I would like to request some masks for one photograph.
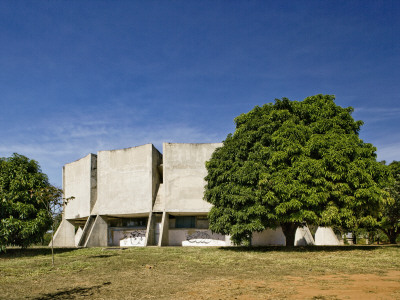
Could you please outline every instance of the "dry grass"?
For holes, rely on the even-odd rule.
[[[9,249],[6,254],[0,254],[0,299],[7,299],[183,299],[280,299],[284,298],[311,299],[334,299],[369,298],[400,299],[400,246],[345,246],[341,247],[299,247],[288,249],[281,247],[255,248],[215,248],[167,247],[131,248],[124,250],[109,250],[100,248],[82,249],[56,249],[56,267],[52,269],[50,250],[46,248],[34,248],[25,250]]]

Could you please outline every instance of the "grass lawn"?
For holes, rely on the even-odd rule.
[[[55,268],[51,268],[51,255],[49,248],[8,249],[6,254],[0,254],[0,299],[199,299],[400,299],[400,246],[354,246],[320,247],[289,247],[246,248],[155,247],[120,249],[115,250],[99,248],[81,249],[56,249]]]

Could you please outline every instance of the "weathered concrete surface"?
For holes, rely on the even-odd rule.
[[[165,199],[164,192],[165,190],[162,182],[159,186],[157,194],[153,207],[153,212],[162,212],[165,208]]]
[[[161,159],[159,154],[152,144],[145,145],[126,149],[107,151],[100,151],[98,154],[98,175],[97,202],[91,214],[110,215],[125,215],[141,213],[147,213],[151,211],[156,190],[158,186],[158,175],[154,174],[156,161],[153,164],[153,157],[158,161]]]
[[[333,228],[327,227],[318,227],[316,232],[315,235],[315,245],[340,245],[340,243],[338,239],[332,229]]]
[[[207,212],[211,209],[211,204],[203,200],[205,182],[204,177],[208,174],[204,164],[209,159],[216,148],[222,146],[222,143],[206,144],[187,144],[163,143],[163,157],[164,181],[163,179],[164,195],[164,210],[170,212],[194,212],[198,213]]]
[[[96,201],[96,173],[97,165],[96,161],[97,159],[95,154],[90,154],[76,161],[65,165],[63,169],[63,178],[64,194],[65,198],[75,197],[64,206],[64,212],[63,217],[67,219],[74,219],[88,217],[92,208]]]
[[[64,219],[59,226],[53,238],[55,247],[75,247],[75,228],[73,224],[67,220]],[[50,247],[51,245],[51,241],[49,245]]]

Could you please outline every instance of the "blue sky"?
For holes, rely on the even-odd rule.
[[[338,105],[355,107],[354,118],[365,122],[360,134],[361,138],[377,147],[378,160],[400,160],[400,1],[117,1],[2,1],[0,6],[0,157],[8,156],[16,152],[37,160],[54,185],[61,186],[61,169],[64,164],[100,150],[116,149],[152,143],[161,151],[163,142],[221,142],[234,128],[233,118],[258,106],[284,96],[297,101],[314,94],[334,94]]]

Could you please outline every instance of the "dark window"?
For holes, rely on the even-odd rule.
[[[147,223],[147,218],[121,218],[119,219],[114,219],[109,222],[111,228],[112,227],[133,227],[131,228],[140,227],[146,227]]]
[[[194,216],[176,216],[176,219],[175,228],[195,228],[196,226],[196,217]]]

